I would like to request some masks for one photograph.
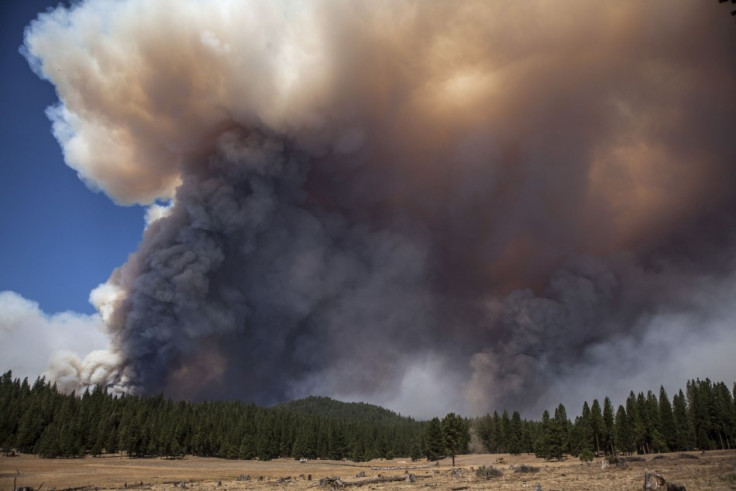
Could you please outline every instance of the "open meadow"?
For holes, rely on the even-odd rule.
[[[302,463],[291,459],[278,459],[266,462],[190,457],[178,460],[138,459],[116,456],[76,459],[44,459],[29,455],[0,458],[0,489],[12,490],[13,486],[38,488],[43,485],[43,491],[70,489],[226,489],[320,489],[320,479],[339,478],[341,483],[351,487],[359,485],[368,489],[420,489],[457,490],[469,489],[532,490],[540,483],[542,490],[587,490],[591,489],[622,490],[642,489],[645,472],[657,472],[671,482],[685,486],[689,490],[719,490],[736,489],[736,450],[732,450],[682,454],[661,454],[631,459],[623,466],[610,465],[603,467],[601,459],[585,464],[574,458],[558,461],[546,461],[530,455],[478,454],[458,456],[453,470],[450,458],[434,463],[401,459],[355,463],[347,461],[314,460]],[[478,466],[491,466],[503,472],[501,476],[485,480],[477,478],[475,470]],[[406,480],[379,482],[382,479],[402,477]],[[322,489],[329,489],[330,485],[323,482]],[[414,478],[414,483],[409,480],[410,473]]]

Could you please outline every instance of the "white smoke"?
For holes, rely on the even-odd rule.
[[[67,312],[50,315],[43,312],[37,303],[30,301],[11,291],[2,291],[0,295],[0,355],[4,369],[12,370],[16,377],[34,379],[42,374],[57,383],[59,388],[67,392],[97,385],[108,385],[110,380],[120,379],[119,368],[121,361],[117,355],[109,351],[110,341],[106,327],[98,314],[89,315]],[[121,385],[117,390],[123,390]]]

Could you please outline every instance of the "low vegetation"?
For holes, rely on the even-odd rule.
[[[484,465],[479,467],[476,471],[476,477],[480,479],[487,480],[503,476],[503,472],[499,469],[495,468],[491,465],[487,466]]]
[[[579,454],[579,459],[583,462],[591,462],[593,461],[595,456],[594,455],[592,451],[587,448],[582,450]]]

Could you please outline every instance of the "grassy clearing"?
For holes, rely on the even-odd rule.
[[[180,460],[138,459],[116,456],[76,459],[43,459],[28,455],[13,457],[0,457],[0,490],[10,490],[13,486],[13,478],[17,476],[17,486],[43,486],[44,490],[89,486],[101,489],[129,489],[173,490],[176,484],[184,482],[189,489],[223,490],[250,489],[319,489],[318,480],[329,477],[339,477],[344,480],[353,481],[376,479],[380,476],[415,475],[415,482],[405,481],[370,484],[371,489],[416,489],[428,487],[439,489],[466,487],[470,489],[487,489],[491,482],[494,489],[515,490],[526,487],[533,489],[538,482],[545,489],[593,489],[624,490],[641,489],[645,471],[660,473],[669,481],[683,485],[690,489],[730,489],[736,481],[734,465],[736,451],[711,451],[694,459],[676,454],[667,454],[665,460],[658,456],[647,456],[639,460],[629,460],[626,467],[602,466],[600,458],[590,462],[581,462],[577,457],[558,461],[546,461],[530,455],[495,455],[479,454],[456,456],[456,469],[451,468],[450,458],[436,464],[423,461],[413,462],[408,459],[381,460],[359,463],[344,461],[315,460],[304,463],[290,459],[278,459],[267,462],[188,457]],[[488,479],[477,477],[478,469],[491,468],[501,473]]]

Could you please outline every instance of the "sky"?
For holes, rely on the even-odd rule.
[[[300,2],[89,0],[49,10],[50,2],[5,2],[2,6],[0,102],[3,112],[0,152],[0,358],[15,374],[32,378],[42,373],[68,392],[101,383],[115,390],[199,400],[231,397],[266,405],[312,394],[375,403],[423,418],[454,411],[470,415],[508,408],[533,418],[562,402],[575,409],[594,397],[621,400],[632,390],[677,390],[691,377],[731,381],[734,372],[736,269],[736,146],[736,62],[730,52],[736,33],[728,8],[717,3],[568,0],[564,2]]]
[[[4,76],[0,78],[0,106],[5,117],[0,121],[0,228],[3,240],[0,258],[0,290],[11,290],[38,303],[45,312],[54,313],[68,310],[90,314],[95,310],[88,300],[90,290],[106,280],[113,268],[121,264],[140,241],[144,211],[138,206],[118,207],[104,194],[90,191],[71,169],[65,165],[59,145],[51,133],[50,122],[45,113],[46,108],[58,102],[53,85],[35,75],[19,51],[23,41],[23,30],[37,14],[58,3],[54,1],[28,1],[10,0],[0,3],[0,68]]]

